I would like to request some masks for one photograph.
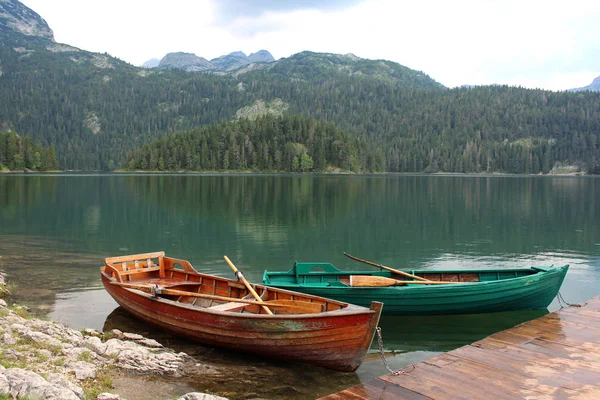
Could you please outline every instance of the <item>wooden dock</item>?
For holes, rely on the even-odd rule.
[[[600,399],[600,297],[596,297],[576,307],[572,306],[495,334],[481,340],[405,368],[400,375],[386,375],[322,398],[327,400],[390,399],[588,399]]]

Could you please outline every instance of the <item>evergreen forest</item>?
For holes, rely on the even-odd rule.
[[[425,172],[462,172],[549,173],[562,164],[587,173],[600,173],[600,92],[555,92],[504,86],[488,86],[448,89],[426,75],[392,62],[321,53],[304,52],[269,64],[259,64],[228,73],[191,73],[175,70],[150,70],[138,68],[105,54],[92,53],[36,38],[0,32],[0,129],[16,132],[47,149],[54,148],[59,170],[103,171],[124,168],[159,170],[241,170],[322,171],[331,166],[350,171]],[[204,156],[202,139],[195,151],[173,152],[177,141],[192,140],[205,137],[208,156]],[[314,161],[312,169],[293,164],[294,156],[302,158],[303,153]],[[276,102],[282,107],[262,110],[256,105]],[[259,119],[266,113],[285,115],[283,119]],[[339,146],[350,154],[335,155]],[[332,146],[321,149],[315,139]],[[250,114],[240,117],[240,110],[250,110]]]
[[[34,171],[46,171],[57,170],[59,166],[53,146],[44,148],[40,145],[35,143],[29,138],[22,138],[13,132],[0,132],[0,170],[23,171],[27,170]]]
[[[320,121],[298,115],[278,117],[268,115],[253,120],[243,119],[233,122],[220,123],[203,128],[166,136],[131,152],[128,156],[126,166],[130,170],[173,171],[215,171],[219,170],[246,171],[306,172],[339,170],[359,172],[374,170],[372,153],[363,142],[350,136],[332,123]]]

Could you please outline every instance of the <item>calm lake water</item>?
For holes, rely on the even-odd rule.
[[[98,271],[105,257],[163,250],[169,255],[189,260],[201,272],[234,277],[222,256],[227,254],[250,281],[261,282],[263,270],[288,270],[295,261],[327,261],[346,269],[355,270],[369,268],[343,257],[343,252],[401,269],[500,268],[571,264],[561,292],[566,301],[576,303],[600,295],[600,179],[593,177],[432,176],[414,175],[343,176],[255,175],[60,175],[0,175],[0,266],[19,287],[15,300],[74,328],[116,328],[148,334],[200,358],[209,357],[222,365],[261,370],[275,368],[270,384],[283,386],[277,398],[316,398],[386,372],[373,343],[372,353],[356,374],[331,373],[312,367],[283,365],[251,357],[243,357],[181,341],[129,318],[102,289]],[[542,311],[449,317],[384,317],[381,322],[384,346],[391,368],[399,368],[460,346],[548,312]],[[240,395],[233,382],[229,396]],[[261,395],[262,386],[258,383],[251,389]],[[560,308],[555,299],[548,311]]]

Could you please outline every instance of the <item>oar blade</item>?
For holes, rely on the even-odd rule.
[[[399,285],[403,285],[402,282],[391,278],[375,276],[355,275],[351,275],[349,283],[351,287],[386,287]]]
[[[351,275],[350,277],[349,286],[356,287],[382,287],[395,286],[418,285],[443,285],[462,284],[466,282],[442,281],[404,281],[385,277],[361,275]]]

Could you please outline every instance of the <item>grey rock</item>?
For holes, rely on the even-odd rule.
[[[14,349],[8,349],[4,352],[4,356],[9,359],[18,359],[24,356],[21,353]]]
[[[183,376],[182,366],[184,361],[182,356],[169,353],[154,353],[143,347],[135,349],[126,349],[121,351],[118,356],[118,366],[136,373],[165,375],[169,376],[178,377]]]
[[[119,395],[105,392],[98,395],[96,399],[99,400],[121,400],[121,399]]]
[[[13,336],[8,333],[4,333],[2,337],[2,340],[3,344],[8,345],[12,345],[16,344],[16,339],[12,337]]]
[[[146,339],[139,340],[137,343],[141,344],[147,347],[156,348],[160,348],[164,347],[158,342],[152,339],[150,339],[144,338]]]
[[[52,356],[52,352],[46,349],[42,349],[38,350],[39,355],[47,359],[50,359]]]
[[[64,355],[70,360],[75,361],[79,360],[86,355],[90,358],[96,360],[102,358],[98,354],[86,347],[73,347],[71,348],[63,348],[62,353]]]
[[[46,344],[52,346],[62,347],[62,342],[59,340],[51,336],[41,332],[36,332],[30,331],[23,334],[23,336],[37,343]]]
[[[21,335],[23,335],[31,330],[24,325],[19,323],[13,323],[13,324],[9,326],[9,330],[12,332],[16,331],[17,332]]]
[[[7,306],[7,304],[5,300],[1,299],[0,300],[0,308],[6,308]]]
[[[10,385],[8,379],[3,373],[5,369],[3,366],[0,370],[0,393],[1,395],[5,395],[9,394],[10,390]]]
[[[78,380],[92,379],[96,377],[96,367],[94,364],[88,363],[84,361],[79,361],[75,362],[70,362],[65,364],[64,366],[67,371],[75,373],[75,378]]]
[[[122,338],[123,334],[123,332],[118,329],[113,329],[109,332],[115,337],[118,338]]]
[[[127,349],[138,349],[143,347],[133,342],[124,341],[117,339],[113,338],[105,342],[106,348],[103,354],[104,355],[112,357],[117,356],[123,351]]]
[[[20,2],[18,1],[3,1],[0,1],[0,31],[9,30],[21,34],[29,36],[37,36],[54,42],[53,32],[43,18],[38,14]]]
[[[83,342],[82,345],[87,348],[91,350],[95,353],[100,355],[105,354],[107,347],[108,346],[99,339],[101,338],[95,337],[86,337]]]
[[[2,370],[0,370],[0,394],[9,394],[10,392],[10,383],[8,382],[8,378],[2,374]]]
[[[198,392],[192,392],[184,395],[178,398],[177,400],[227,400],[229,399],[223,397],[204,393]]]
[[[83,335],[90,336],[100,337],[102,336],[102,332],[99,331],[95,329],[94,329],[87,328],[83,330]]]
[[[82,388],[69,380],[64,376],[60,374],[56,373],[49,373],[46,377],[47,381],[56,385],[62,386],[74,392],[81,400],[85,400],[85,394]]]
[[[144,337],[143,336],[138,334],[125,332],[125,333],[122,334],[122,339],[128,340],[132,340],[136,341],[144,339]]]
[[[42,332],[55,336],[59,337],[74,345],[80,345],[84,338],[83,334],[81,332],[65,327],[61,325],[56,325],[49,329],[41,329]]]
[[[5,377],[6,381],[0,379],[0,385],[5,388],[8,382],[8,394],[14,398],[18,398],[22,397],[29,398],[37,398],[49,400],[81,400],[74,392],[67,388],[56,384],[50,383],[37,374],[33,372],[17,368],[11,368],[0,371],[0,375]]]

